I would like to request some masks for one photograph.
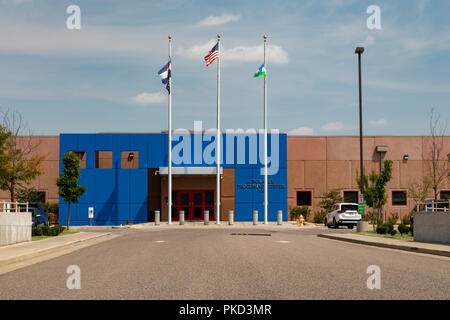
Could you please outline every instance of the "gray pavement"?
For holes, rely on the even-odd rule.
[[[154,232],[144,229],[123,231],[119,237],[69,253],[59,257],[1,275],[0,280],[0,299],[93,299],[407,299],[450,299],[450,262],[449,258],[360,245],[316,237],[318,233],[348,233],[347,229],[329,230],[320,227],[302,230],[258,230],[251,228],[219,229],[177,229],[164,229]],[[81,270],[81,290],[69,290],[66,286],[68,265],[78,265]],[[365,272],[370,265],[378,265],[381,270],[381,290],[369,290],[365,284],[369,275]],[[266,235],[251,235],[257,233]]]
[[[71,234],[34,241],[24,242],[0,247],[0,274],[8,273],[14,270],[59,256],[99,242],[108,240],[114,237],[111,232],[78,232],[80,233]]]
[[[388,238],[363,235],[352,233],[346,234],[323,234],[319,236],[321,237],[336,240],[349,242],[354,243],[374,246],[394,249],[407,251],[419,253],[423,253],[430,254],[447,257],[450,257],[450,245],[430,243],[424,243],[422,242],[393,239]]]

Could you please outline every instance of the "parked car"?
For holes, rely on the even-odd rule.
[[[351,229],[361,220],[361,215],[358,214],[358,204],[352,203],[338,203],[332,207],[331,211],[327,212],[327,214],[324,222],[325,226],[332,227],[336,228],[342,225],[344,225]]]
[[[28,209],[32,214],[32,227],[35,227],[43,225],[49,226],[49,217],[45,211],[40,203],[29,203],[28,205]],[[24,205],[20,205],[20,209],[21,213],[26,211],[26,206]]]

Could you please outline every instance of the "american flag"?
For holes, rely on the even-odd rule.
[[[219,58],[219,51],[218,42],[204,58],[206,62],[206,66],[208,66],[214,61]]]

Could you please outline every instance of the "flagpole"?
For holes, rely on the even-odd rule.
[[[267,104],[267,77],[266,54],[266,47],[267,35],[264,35],[264,67],[266,71],[264,75],[264,224],[268,224],[268,181],[267,160]]]
[[[221,151],[221,139],[220,116],[220,65],[221,61],[220,56],[220,39],[221,37],[219,33],[217,36],[218,51],[217,76],[217,125],[216,142],[217,140],[216,149],[216,162],[217,166],[216,171],[216,224],[220,224],[220,173]]]
[[[168,205],[168,224],[172,224],[172,97],[171,99],[172,93],[172,81],[170,75],[168,78],[169,83],[168,102]],[[170,35],[168,36],[169,42],[169,53],[170,73],[172,72],[171,69],[172,68],[171,61],[171,41],[172,37]]]

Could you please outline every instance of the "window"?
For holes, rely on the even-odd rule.
[[[405,191],[392,191],[392,206],[406,206],[407,204],[407,192]]]
[[[450,191],[441,191],[440,194],[440,199],[443,200],[450,200]]]
[[[343,194],[344,202],[349,203],[358,203],[359,201],[359,192],[357,191],[344,191]]]
[[[37,197],[36,202],[45,203],[46,201],[46,192],[44,191],[37,191],[37,195],[36,195]]]
[[[95,151],[95,168],[112,168],[112,151]]]
[[[349,205],[341,205],[341,210],[346,211],[358,211],[358,205],[353,205],[347,204]]]
[[[122,151],[121,154],[121,168],[131,168],[135,169],[139,168],[139,151]]]
[[[71,153],[73,153],[78,156],[78,157],[80,160],[80,167],[81,169],[86,168],[86,152],[84,151],[71,151]]]
[[[311,206],[312,204],[312,192],[310,191],[297,191],[297,206]]]

